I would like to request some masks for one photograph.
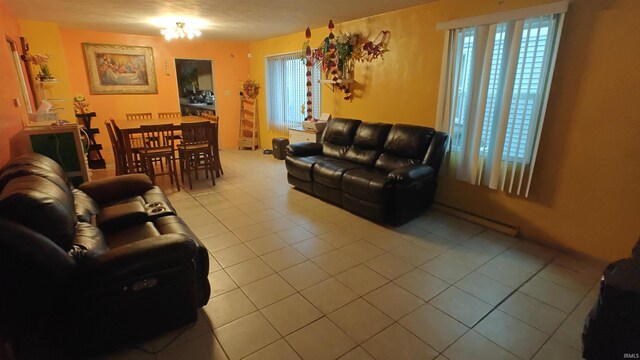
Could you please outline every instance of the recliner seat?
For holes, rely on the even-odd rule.
[[[196,309],[207,304],[210,294],[208,252],[195,235],[176,214],[168,198],[144,175],[126,175],[83,184],[77,189],[72,189],[64,172],[56,163],[40,154],[28,154],[12,160],[0,171],[0,290],[0,336],[11,340],[21,358],[65,358],[102,352],[147,340],[169,330],[196,321]],[[151,206],[158,201],[164,210],[153,212]]]

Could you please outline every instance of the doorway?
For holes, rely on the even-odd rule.
[[[192,115],[199,116],[204,113],[213,115],[217,115],[217,107],[215,99],[216,95],[214,85],[214,65],[212,60],[194,59],[176,59],[175,63],[180,105],[180,108],[183,115]]]
[[[16,43],[11,39],[7,37],[6,40],[8,48],[11,54],[12,61],[14,64],[21,96],[22,103],[20,107],[17,103],[20,108],[24,119],[28,119],[28,114],[33,112],[34,110],[31,103],[31,99],[29,95],[29,91],[23,71],[21,63],[21,60]]]

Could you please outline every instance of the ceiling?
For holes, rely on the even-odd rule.
[[[156,0],[83,0],[79,1],[59,0],[6,0],[7,5],[18,19],[56,22],[62,27],[131,34],[160,36],[160,28],[188,18],[198,22],[202,31],[202,38],[225,40],[259,40],[303,30],[308,26],[315,27],[325,26],[330,18],[337,23],[365,17],[430,2],[436,0],[322,0],[318,1],[300,0],[186,0],[178,1]]]

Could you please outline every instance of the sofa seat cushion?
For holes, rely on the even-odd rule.
[[[146,223],[139,225],[129,227],[111,234],[105,234],[107,245],[110,249],[114,249],[123,246],[142,240],[162,235],[151,222],[146,222]]]
[[[312,170],[315,164],[320,160],[325,160],[330,158],[323,155],[316,155],[312,156],[298,157],[291,156],[287,156],[285,162],[287,170],[291,175],[299,179],[306,181],[312,181]]]
[[[382,170],[369,168],[348,170],[344,175],[342,181],[342,189],[344,193],[369,202],[381,204],[390,196],[391,184],[388,178],[388,172]]]
[[[84,261],[85,259],[97,256],[108,251],[109,249],[103,234],[99,229],[91,224],[84,222],[78,222],[76,229],[76,236],[73,242],[73,249],[68,253],[78,261]]]
[[[313,177],[314,181],[328,187],[336,189],[340,189],[343,175],[346,171],[364,167],[355,163],[344,160],[336,160],[322,160],[318,161],[313,169]]]

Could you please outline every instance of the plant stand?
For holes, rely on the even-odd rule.
[[[241,96],[240,122],[239,131],[239,140],[238,149],[249,148],[252,150],[259,148],[259,128],[257,116],[257,98],[249,98]]]
[[[106,168],[106,164],[104,159],[101,154],[103,147],[101,144],[97,143],[95,139],[95,135],[100,133],[99,129],[95,128],[91,128],[91,118],[96,116],[96,112],[90,112],[92,113],[76,114],[76,118],[82,120],[83,130],[86,134],[88,138],[88,143],[87,154],[86,154],[88,165],[90,169],[102,169]]]

